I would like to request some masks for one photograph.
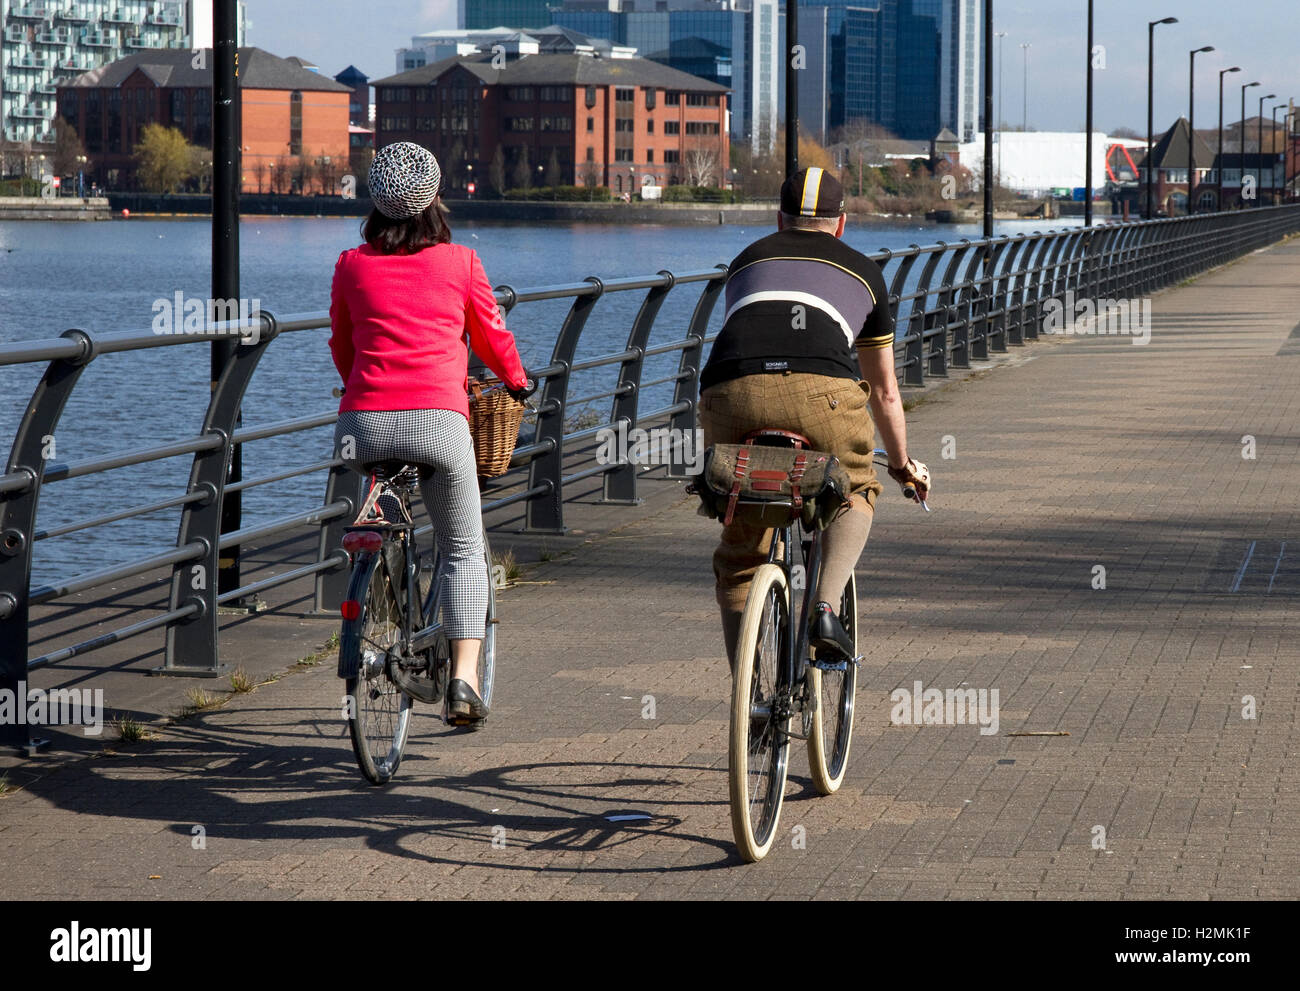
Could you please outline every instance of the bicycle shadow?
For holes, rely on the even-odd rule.
[[[590,760],[513,763],[464,771],[450,769],[436,747],[408,756],[393,783],[377,788],[361,779],[340,723],[321,718],[319,707],[292,709],[241,709],[241,720],[276,714],[278,725],[226,726],[221,713],[203,714],[171,728],[163,739],[118,747],[113,755],[69,763],[43,774],[39,769],[12,782],[22,789],[5,803],[3,820],[20,849],[24,804],[38,798],[43,805],[88,816],[161,823],[188,848],[194,826],[201,825],[207,838],[272,845],[255,849],[225,846],[228,859],[266,859],[303,841],[362,841],[367,849],[405,860],[515,872],[643,875],[710,870],[739,864],[728,833],[708,836],[689,826],[692,810],[726,804],[725,770],[691,765]],[[682,863],[677,852],[663,859],[639,857],[638,846],[667,839],[696,850]],[[618,863],[545,863],[545,855],[569,852],[600,854],[617,850]],[[510,849],[537,856],[537,862],[504,860],[492,843],[499,828],[508,831]],[[684,775],[717,777],[717,785],[695,790]],[[33,851],[32,861],[60,856],[58,849]],[[482,843],[482,858],[465,849],[466,844]]]

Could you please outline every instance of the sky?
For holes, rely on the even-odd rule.
[[[1176,15],[1181,23],[1156,27],[1155,121],[1158,133],[1188,111],[1190,50],[1211,44],[1218,50],[1196,57],[1196,122],[1199,129],[1218,125],[1218,71],[1235,65],[1243,71],[1225,77],[1225,122],[1240,118],[1241,84],[1258,80],[1263,86],[1247,91],[1247,118],[1257,115],[1260,97],[1274,92],[1279,99],[1265,101],[1266,117],[1273,106],[1294,96],[1300,102],[1300,58],[1295,50],[1300,22],[1300,0],[1249,0],[1235,4],[1215,0],[1095,0],[1095,43],[1104,47],[1095,74],[1095,127],[1107,133],[1124,126],[1146,133],[1147,22]],[[331,76],[353,63],[373,79],[396,73],[396,49],[410,44],[411,35],[456,26],[456,0],[259,0],[248,0],[249,43],[281,56],[297,55],[315,62]],[[1085,118],[1086,0],[994,0],[995,30],[1007,36],[994,44],[1005,53],[1000,68],[995,61],[995,93],[1001,75],[1002,105],[997,117],[1016,127],[1024,118],[1026,54],[1019,46],[1027,43],[1028,125],[1037,130],[1083,130]]]

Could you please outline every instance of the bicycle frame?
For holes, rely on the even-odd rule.
[[[806,571],[803,592],[796,626],[792,636],[787,637],[783,668],[784,682],[781,694],[787,693],[792,715],[796,708],[803,716],[806,699],[796,699],[795,690],[806,681],[809,649],[808,634],[808,621],[814,589],[820,574],[821,560],[821,531],[814,531],[807,535],[809,546],[806,566],[802,560],[803,539],[805,535],[801,524],[796,521],[784,527],[774,530],[767,561],[782,568],[788,578],[794,575],[796,567],[804,567]],[[786,735],[801,740],[808,738],[806,733],[798,734],[785,730]],[[789,612],[792,622],[795,616],[793,600]],[[791,594],[794,586],[792,581],[787,584]]]

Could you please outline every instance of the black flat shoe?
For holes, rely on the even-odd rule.
[[[489,713],[489,709],[476,692],[463,679],[452,679],[447,687],[446,696],[448,717],[449,721],[457,725],[464,725],[483,722]]]
[[[829,653],[841,659],[854,657],[854,644],[832,607],[827,602],[817,602],[809,622],[809,644],[816,649],[820,658],[823,653]]]

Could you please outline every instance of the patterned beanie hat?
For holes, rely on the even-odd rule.
[[[400,220],[410,219],[422,213],[436,198],[440,183],[440,169],[434,154],[413,142],[397,142],[385,146],[376,155],[369,169],[369,185],[372,203],[381,213],[390,218]]]

